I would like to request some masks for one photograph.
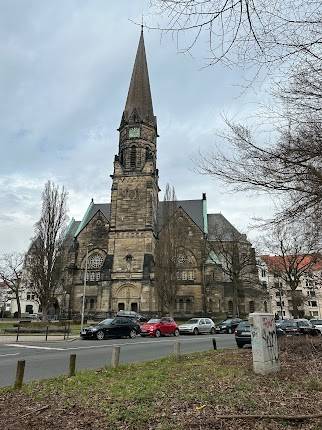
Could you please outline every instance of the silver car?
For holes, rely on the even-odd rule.
[[[206,333],[214,334],[215,332],[215,324],[211,319],[207,318],[193,318],[181,325],[179,325],[179,330],[180,334],[192,334],[196,335]]]

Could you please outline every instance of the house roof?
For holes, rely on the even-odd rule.
[[[104,203],[95,204],[92,200],[82,220],[83,221],[77,221],[75,222],[79,223],[76,230],[75,229],[74,237],[78,236],[78,235],[98,211],[101,211],[105,217],[109,220],[110,220],[110,204]]]
[[[313,254],[309,255],[301,256],[303,255],[293,256],[291,255],[285,256],[285,261],[282,256],[277,256],[263,255],[259,257],[267,264],[270,271],[283,271],[288,265],[297,267],[298,271],[307,268],[313,271],[318,271],[322,270],[322,258]]]
[[[176,201],[175,204],[179,209],[181,207],[190,217],[197,226],[204,232],[203,211],[203,205],[202,200],[182,200],[180,201]],[[161,201],[160,200],[158,208],[158,218],[159,228],[161,228],[163,224],[165,202]]]
[[[241,236],[241,234],[222,214],[218,213],[216,214],[208,214],[207,218],[208,220],[208,236],[209,240],[216,240],[221,239],[219,240],[229,241]]]

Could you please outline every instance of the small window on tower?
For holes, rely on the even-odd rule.
[[[131,147],[130,160],[130,164],[131,168],[135,168],[136,166],[136,147],[134,146]]]

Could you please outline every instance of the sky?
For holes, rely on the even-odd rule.
[[[68,193],[69,218],[81,219],[92,197],[96,203],[109,202],[114,155],[118,147],[118,128],[124,107],[139,37],[141,20],[153,24],[155,18],[147,0],[70,0],[66,2],[55,2],[48,0],[1,0],[0,5],[0,148],[2,161],[0,171],[0,253],[26,250],[33,235],[33,226],[40,215],[42,190],[48,178],[67,189]],[[208,152],[215,144],[224,145],[217,133],[224,128],[223,116],[246,122],[258,121],[255,117],[261,103],[270,97],[264,84],[256,85],[244,92],[242,87],[248,77],[246,70],[228,69],[223,64],[205,68],[202,54],[193,56],[180,53],[171,34],[161,35],[159,31],[145,29],[145,41],[155,115],[158,119],[158,164],[162,199],[166,183],[174,184],[178,199],[200,199],[203,192],[207,192],[208,212],[221,213],[243,232],[248,232],[253,217],[267,216],[272,210],[272,204],[266,197],[231,193],[224,185],[195,171],[199,151]]]

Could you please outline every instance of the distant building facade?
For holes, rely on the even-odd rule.
[[[72,313],[80,313],[83,296],[84,273],[87,267],[85,302],[86,313],[90,314],[128,310],[146,313],[157,313],[159,308],[155,282],[155,252],[162,228],[162,210],[163,202],[159,202],[159,195],[157,160],[157,121],[154,115],[143,36],[142,31],[139,43],[127,98],[119,129],[119,144],[118,153],[114,159],[114,171],[112,175],[111,202],[97,204],[92,200],[81,221],[71,220],[66,237],[66,256],[67,262],[64,278],[64,288],[67,293],[60,305],[66,308]],[[227,316],[232,314],[232,292],[231,281],[221,268],[224,263],[214,249],[211,256],[204,253],[206,241],[214,241],[214,233],[218,224],[222,225],[229,231],[237,232],[243,243],[244,249],[252,250],[251,244],[220,214],[208,214],[206,194],[199,199],[176,201],[179,214],[186,226],[189,237],[189,246],[184,249],[180,258],[181,267],[178,271],[178,284],[175,313],[179,316],[190,316],[202,313]],[[249,271],[247,281],[239,291],[239,306],[241,314],[246,314],[255,310],[264,310],[266,297],[260,286],[256,267],[255,254],[253,254],[253,264]]]
[[[287,318],[293,318],[293,306],[290,287],[279,273],[279,270],[274,270],[277,264],[275,256],[261,256],[258,261],[259,278],[262,287],[267,289],[270,301],[269,305],[272,312],[280,317]],[[322,277],[322,261],[319,261],[306,273],[301,276],[300,283],[296,291],[303,297],[303,301],[299,308],[300,317],[322,318],[322,290],[321,285]]]

